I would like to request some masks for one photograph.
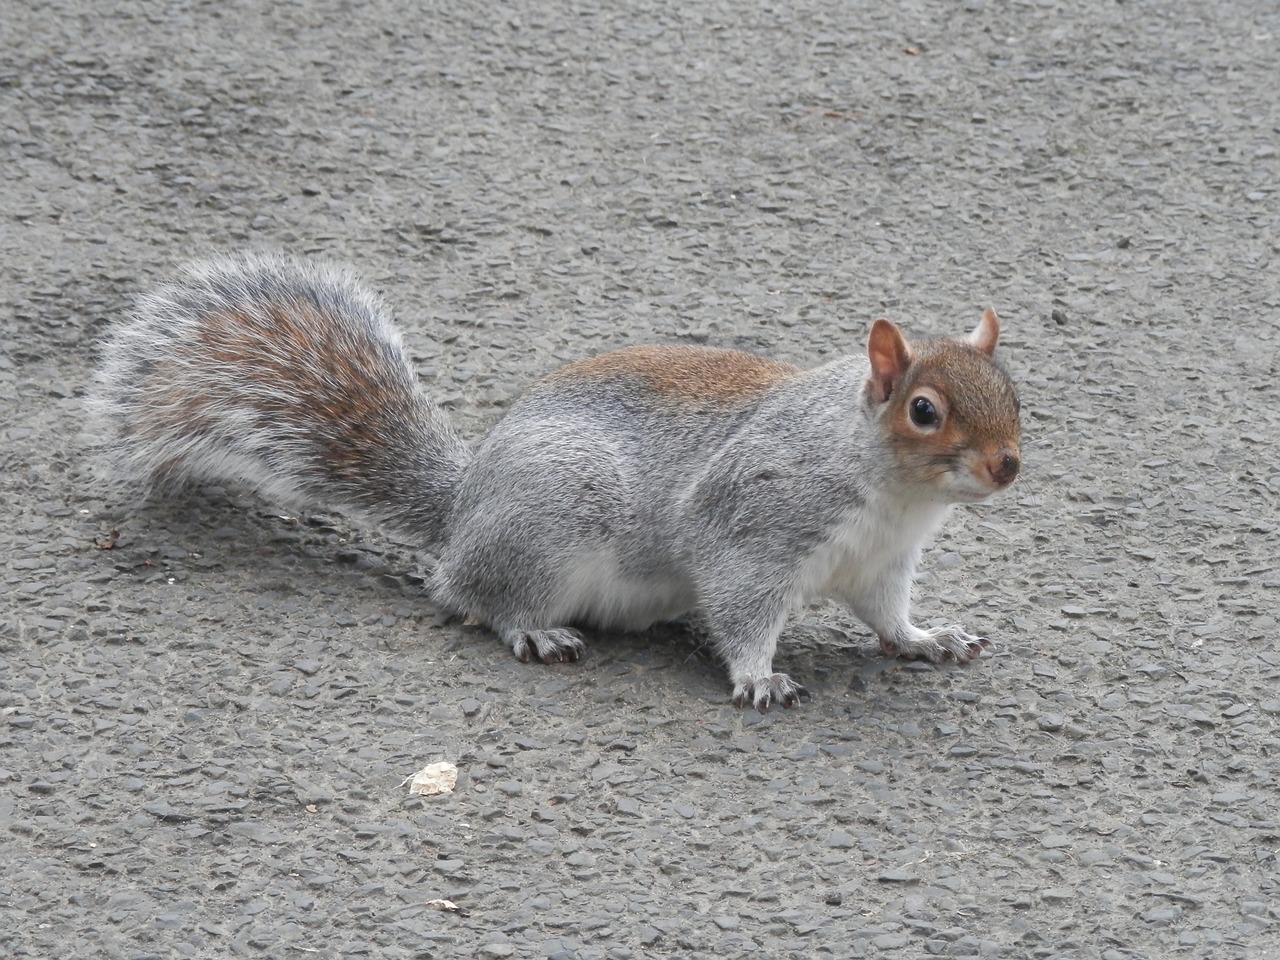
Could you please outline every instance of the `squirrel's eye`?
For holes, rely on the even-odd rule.
[[[910,404],[910,415],[913,422],[918,426],[929,426],[937,424],[939,420],[938,412],[934,404],[925,397],[921,396],[913,399]]]

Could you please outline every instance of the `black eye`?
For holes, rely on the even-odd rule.
[[[935,405],[927,398],[921,396],[913,399],[910,404],[910,415],[913,422],[919,426],[930,426],[939,423],[939,417]]]

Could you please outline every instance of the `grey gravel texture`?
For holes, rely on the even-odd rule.
[[[1280,8],[1268,0],[796,3],[482,3],[19,0],[0,23],[0,957],[770,957],[1280,957],[1280,641],[1280,403],[1276,384],[1280,334]],[[1002,353],[1023,391],[1026,473],[1003,501],[959,512],[927,553],[915,604],[920,621],[955,618],[996,641],[992,655],[963,668],[890,663],[851,615],[817,606],[787,629],[778,662],[815,693],[800,709],[761,716],[732,708],[725,676],[690,626],[595,638],[584,662],[525,667],[484,630],[445,622],[421,595],[430,557],[336,516],[287,518],[236,490],[205,489],[140,508],[105,501],[86,477],[81,397],[104,326],[186,257],[249,247],[350,262],[393,303],[424,382],[475,436],[534,378],[561,362],[627,343],[676,340],[742,346],[805,365],[862,347],[871,318],[886,313],[915,334],[967,331],[988,303],[1006,320]],[[452,796],[411,799],[403,779],[441,758],[461,768]]]

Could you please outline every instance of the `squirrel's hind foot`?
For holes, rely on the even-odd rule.
[[[585,654],[586,646],[584,637],[579,631],[569,628],[553,628],[541,630],[512,629],[503,632],[503,639],[510,644],[516,657],[522,662],[527,663],[536,659],[546,664],[571,662],[579,659]]]
[[[966,663],[981,656],[992,645],[989,640],[971,635],[958,626],[947,626],[924,630],[908,625],[908,630],[894,639],[879,638],[881,650],[888,656],[900,657],[904,659],[925,660],[932,663],[942,663],[950,660],[959,663]]]
[[[748,680],[739,681],[735,686],[733,701],[735,706],[742,707],[752,706],[760,713],[766,713],[771,705],[778,704],[787,709],[794,707],[802,700],[811,699],[808,689],[792,680],[786,673],[775,673],[770,676]]]

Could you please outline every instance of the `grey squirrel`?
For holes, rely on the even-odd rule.
[[[1011,485],[1019,471],[1019,401],[1009,376],[992,360],[1000,324],[989,307],[968,338],[907,340],[892,322],[878,318],[871,327],[866,355],[842,357],[811,370],[733,350],[684,345],[633,346],[570,363],[534,384],[484,438],[469,446],[421,388],[384,303],[345,269],[278,256],[241,255],[190,266],[182,278],[143,297],[133,315],[109,331],[89,397],[106,472],[117,482],[149,490],[196,481],[242,483],[281,506],[327,505],[381,522],[438,556],[429,591],[438,606],[487,623],[522,661],[570,662],[585,652],[579,625],[633,631],[698,610],[729,672],[737,705],[792,707],[809,692],[771,663],[788,612],[808,598],[841,600],[874,631],[888,655],[965,662],[981,654],[985,642],[954,625],[922,630],[909,621],[910,587],[922,546],[956,503],[979,503]]]

